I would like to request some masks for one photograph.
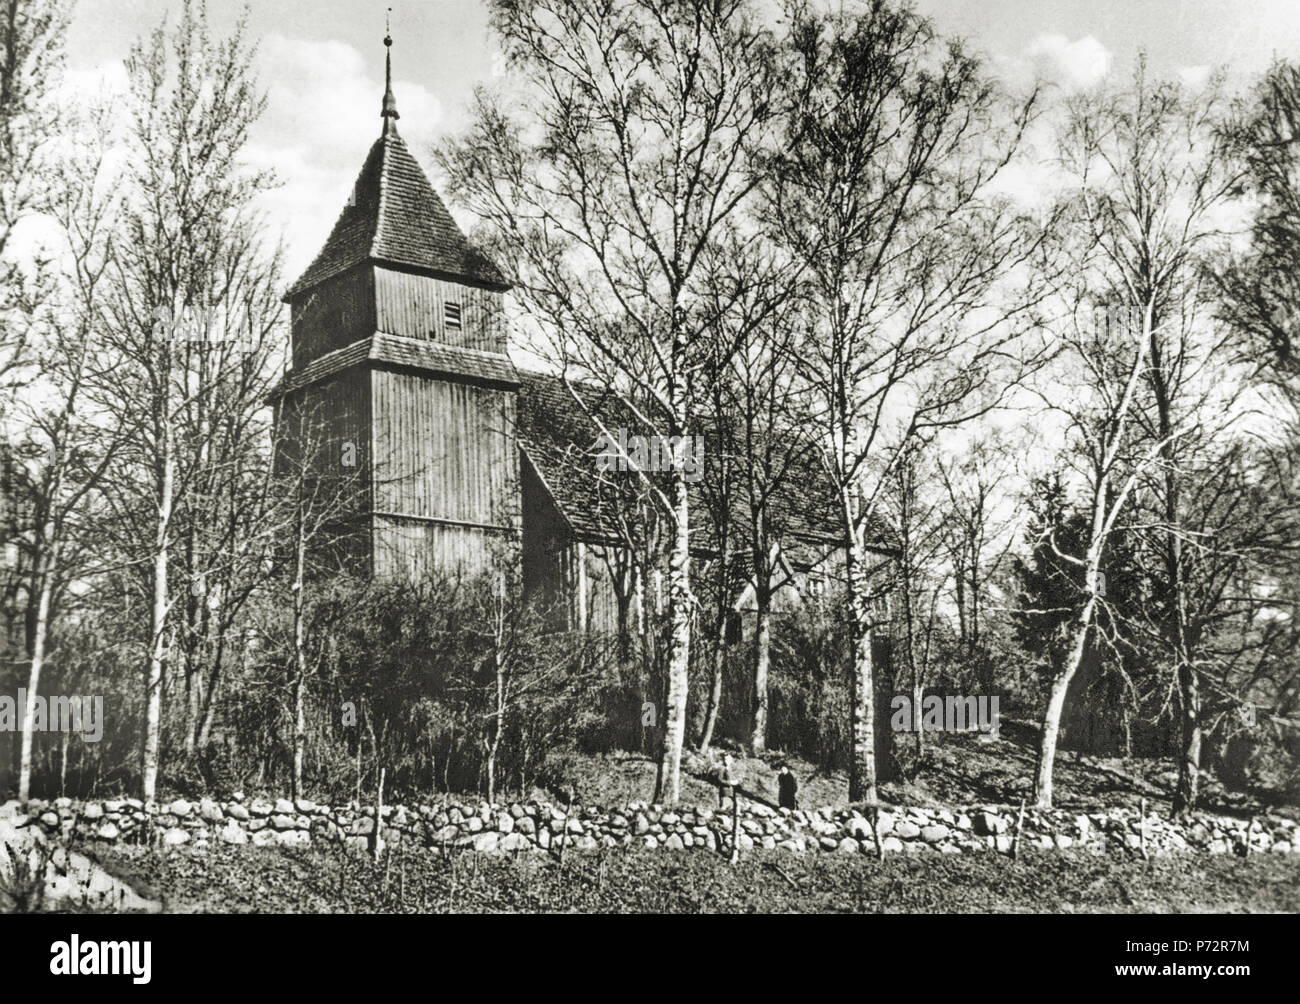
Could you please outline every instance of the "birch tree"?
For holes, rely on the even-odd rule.
[[[1198,459],[1223,449],[1243,415],[1242,370],[1228,363],[1227,331],[1212,318],[1205,265],[1224,243],[1227,201],[1240,179],[1224,157],[1214,134],[1224,110],[1217,79],[1196,95],[1177,84],[1149,79],[1141,59],[1129,85],[1078,97],[1072,102],[1063,135],[1061,163],[1076,183],[1079,237],[1089,249],[1089,272],[1111,318],[1100,327],[1147,342],[1132,358],[1137,381],[1130,394],[1127,376],[1107,413],[1114,428],[1089,434],[1094,506],[1111,507],[1098,492],[1116,490],[1114,506],[1122,506],[1128,490],[1116,474],[1129,430],[1147,443],[1129,459],[1143,465],[1121,480],[1127,486],[1138,477],[1150,530],[1158,535],[1161,558],[1156,583],[1159,606],[1158,631],[1177,689],[1182,725],[1182,749],[1176,810],[1195,804],[1200,755],[1199,635],[1190,618],[1196,546],[1184,500]],[[1054,687],[1049,700],[1037,791],[1041,802],[1051,802],[1048,733],[1060,711],[1050,705],[1065,696]],[[1095,549],[1082,556],[1086,564],[1097,558],[1119,510],[1111,510],[1093,523]],[[1111,376],[1100,359],[1075,352],[1083,372],[1096,378],[1099,391]],[[1088,593],[1094,570],[1085,564]]]
[[[109,494],[115,542],[134,569],[150,610],[145,646],[145,718],[141,770],[144,799],[154,798],[162,745],[164,684],[181,629],[175,609],[195,594],[196,577],[178,588],[176,572],[187,573],[176,546],[188,538],[183,521],[212,474],[212,437],[239,382],[256,387],[257,356],[245,350],[273,321],[268,309],[275,265],[258,252],[258,233],[252,202],[271,180],[242,163],[250,129],[265,105],[251,68],[252,53],[242,22],[227,39],[213,39],[203,10],[187,2],[175,29],[160,28],[134,46],[128,59],[125,209],[115,257],[102,367],[96,381],[97,402],[129,430],[130,440],[114,466]]]
[[[712,323],[700,301],[710,281],[707,253],[726,223],[743,213],[758,180],[750,165],[768,130],[773,81],[770,33],[755,23],[744,0],[512,2],[492,6],[492,19],[517,81],[525,87],[509,113],[503,101],[479,94],[469,135],[445,149],[442,159],[454,192],[485,222],[488,245],[515,283],[515,296],[531,321],[553,345],[553,358],[576,361],[578,373],[615,388],[644,431],[671,439],[698,434],[702,395],[698,380]],[[691,503],[686,473],[679,463],[663,487],[646,485],[670,528],[668,555],[668,692],[657,788],[664,802],[679,800],[694,600],[691,583]]]
[[[837,495],[852,639],[850,799],[875,800],[878,744],[873,645],[881,616],[880,506],[893,470],[912,442],[972,419],[996,407],[1030,360],[1021,356],[1019,335],[1040,297],[1035,265],[1048,233],[991,191],[991,184],[1016,150],[1036,106],[1036,94],[1018,103],[1001,96],[977,60],[954,41],[945,45],[926,20],[885,0],[825,15],[799,3],[789,9],[790,42],[782,72],[792,95],[788,127],[768,210],[788,251],[804,265],[812,291],[807,340],[799,347],[800,379],[808,394],[807,423],[816,430],[824,465]]]
[[[57,184],[47,208],[65,238],[61,301],[49,320],[37,353],[38,386],[22,416],[36,451],[29,485],[35,518],[32,527],[28,588],[28,694],[35,699],[49,652],[56,594],[66,586],[73,567],[85,575],[95,571],[85,563],[85,547],[77,548],[79,535],[94,518],[89,510],[122,437],[103,428],[87,401],[87,383],[93,377],[102,302],[101,285],[112,254],[112,229],[117,201],[112,192],[113,176],[104,166],[110,140],[106,113],[102,110],[77,119],[79,127],[68,130],[76,140],[57,169]],[[19,800],[28,800],[32,778],[33,700],[25,706],[20,755]]]
[[[50,142],[57,135],[55,94],[60,78],[69,5],[62,0],[4,0],[0,5],[0,422],[8,415],[14,390],[30,377],[27,353],[43,302],[48,298],[53,277],[48,263],[20,247],[19,225],[49,208]]]

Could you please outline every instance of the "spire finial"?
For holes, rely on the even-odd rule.
[[[384,121],[384,134],[386,135],[391,131],[395,131],[395,120],[400,117],[396,107],[395,99],[392,88],[391,53],[392,40],[391,33],[391,6],[386,15],[386,34],[383,41],[386,48],[386,85],[381,114]]]

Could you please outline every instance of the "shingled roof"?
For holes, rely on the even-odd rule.
[[[618,527],[618,514],[634,499],[638,479],[612,473],[599,474],[596,469],[598,428],[559,378],[550,375],[521,372],[517,413],[519,443],[575,535],[589,541],[613,541]],[[820,562],[840,541],[834,488],[811,451],[800,451],[772,500],[769,516],[774,527],[779,527],[785,553],[797,566],[810,567]],[[704,479],[690,487],[698,514],[693,549],[702,555],[716,551],[713,529],[707,520],[704,494],[714,488],[718,470],[715,455],[719,436],[705,431]],[[615,393],[587,383],[574,386],[586,407],[611,430],[623,425],[633,431],[637,425]],[[875,548],[890,550],[888,530],[877,523],[871,535]]]
[[[508,357],[498,353],[419,340],[378,332],[371,336],[321,356],[302,368],[288,371],[271,394],[273,398],[326,379],[350,367],[369,362],[419,371],[431,376],[453,376],[469,382],[512,389],[518,385],[518,376]]]
[[[390,61],[383,113],[383,133],[371,148],[349,199],[319,255],[286,294],[287,301],[346,269],[366,261],[418,270],[424,273],[496,289],[510,288],[500,271],[464,236],[396,129],[397,112],[392,95]]]

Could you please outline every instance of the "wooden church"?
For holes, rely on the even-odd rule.
[[[502,302],[509,285],[500,272],[462,233],[398,132],[398,113],[391,83],[391,38],[387,38],[386,75],[381,134],[371,148],[348,201],[320,253],[285,295],[291,311],[291,364],[276,392],[277,422],[311,415],[320,437],[311,454],[322,473],[342,467],[356,472],[359,487],[347,513],[348,559],[368,575],[385,578],[480,572],[502,559],[517,563],[525,589],[562,602],[574,627],[624,631],[635,604],[655,602],[658,583],[639,581],[626,553],[618,491],[606,491],[595,476],[591,452],[598,431],[558,377],[518,372],[508,354]],[[836,548],[829,494],[813,491],[814,478],[802,478],[785,507],[789,604],[805,589],[815,591]],[[701,557],[709,557],[706,527],[700,541]]]
[[[483,569],[519,529],[518,454],[513,431],[519,378],[507,354],[501,300],[508,285],[494,265],[475,250],[457,226],[398,132],[398,112],[392,90],[390,49],[380,135],[371,148],[350,197],[320,253],[285,295],[291,311],[291,366],[280,387],[281,405],[317,417],[324,446],[315,452],[323,465],[351,462],[368,488],[357,501],[355,558],[374,576],[420,575],[438,568]]]

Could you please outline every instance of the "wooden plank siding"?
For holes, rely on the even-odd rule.
[[[375,284],[373,267],[361,265],[341,274],[295,298],[291,306],[292,346],[292,365],[297,370],[325,354],[371,336],[376,329]]]
[[[415,580],[425,576],[439,574],[452,576],[471,575],[492,570],[500,560],[508,560],[515,544],[504,532],[378,515],[374,519],[374,575],[379,578]]]
[[[448,573],[481,571],[490,565],[493,555],[508,541],[515,541],[519,527],[518,458],[513,436],[515,396],[511,391],[448,382],[414,372],[374,369],[371,374],[375,469],[375,574],[401,576],[426,573],[436,567]]]
[[[501,390],[448,382],[417,373],[377,369],[372,371],[372,402],[375,460],[375,509],[380,512],[506,528],[516,526],[518,463],[513,441],[514,393]]]
[[[442,342],[449,345],[504,353],[506,349],[504,327],[501,318],[502,294],[494,291],[376,266],[374,270],[374,287],[377,331],[400,336]],[[449,302],[460,307],[461,323],[459,329],[446,325],[446,306]]]
[[[346,493],[348,509],[342,520],[346,525],[330,548],[360,571],[369,566],[371,543],[370,498],[365,490],[372,482],[371,400],[370,375],[364,368],[352,368],[282,398],[277,409],[277,469],[281,475],[292,474],[300,462],[294,440],[301,436],[303,446],[310,451],[310,467],[323,481],[321,498],[329,498],[332,493]],[[339,487],[331,489],[327,480],[339,475]]]

